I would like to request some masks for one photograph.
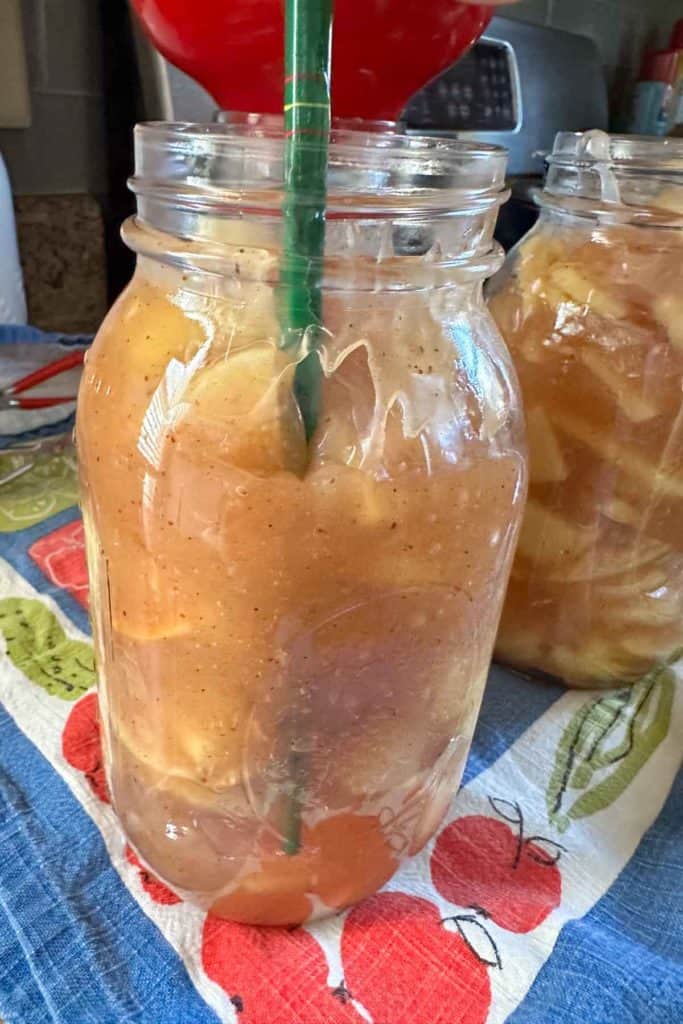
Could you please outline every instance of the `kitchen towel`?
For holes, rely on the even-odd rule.
[[[26,305],[22,273],[19,255],[12,194],[6,167],[0,152],[0,324],[24,324],[26,320]]]

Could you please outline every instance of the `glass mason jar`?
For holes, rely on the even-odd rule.
[[[524,395],[530,453],[530,494],[497,642],[497,657],[513,666],[558,677],[572,685],[598,687],[633,682],[656,665],[676,658],[683,644],[683,273],[683,142],[590,134],[559,134],[551,157],[538,223],[516,248],[492,288],[490,308],[512,352]]]
[[[124,238],[138,255],[136,274],[105,320],[89,355],[79,400],[78,437],[106,764],[113,802],[131,843],[152,872],[218,914],[244,923],[293,924],[354,902],[380,887],[435,832],[458,783],[482,695],[525,495],[525,476],[520,407],[512,365],[482,298],[482,280],[501,263],[491,234],[504,191],[505,155],[498,148],[405,137],[390,131],[335,130],[331,143],[325,259],[322,266],[323,324],[282,340],[279,328],[283,134],[270,118],[235,119],[223,125],[141,125],[136,130],[137,215],[124,228]],[[297,368],[309,354],[321,388],[317,428],[308,442],[295,392]]]

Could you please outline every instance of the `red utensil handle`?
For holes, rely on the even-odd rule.
[[[48,364],[27,375],[4,389],[4,394],[9,396],[23,392],[39,384],[83,363],[85,355],[85,350],[79,349],[54,362]],[[73,401],[74,399],[57,398],[52,400],[42,399],[43,406],[21,406],[25,408],[38,408],[61,403],[65,401]]]
[[[52,397],[37,397],[33,398],[29,397],[23,397],[11,398],[9,402],[10,407],[26,410],[32,410],[46,408],[62,404],[71,403],[76,401],[76,396],[54,396]]]

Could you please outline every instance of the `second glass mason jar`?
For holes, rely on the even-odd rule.
[[[482,298],[482,280],[500,264],[492,229],[504,191],[505,155],[496,148],[340,128],[331,137],[322,326],[282,340],[279,328],[283,135],[269,119],[236,118],[221,126],[143,125],[136,129],[137,216],[125,225],[124,239],[139,254],[134,279],[109,313],[88,356],[79,400],[78,439],[106,766],[114,805],[136,852],[158,876],[223,917],[256,924],[291,925],[342,907],[376,890],[434,833],[457,786],[480,704],[525,494],[525,466],[515,374]],[[322,388],[317,428],[308,442],[294,390],[296,367],[310,352]]]
[[[530,449],[530,494],[497,643],[498,657],[520,668],[550,674],[578,686],[610,686],[634,681],[655,666],[679,657],[683,643],[683,141],[621,137],[594,133],[558,135],[551,158],[538,223],[512,254],[492,289],[491,309],[513,354],[523,391]]]

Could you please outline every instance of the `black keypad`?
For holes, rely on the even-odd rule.
[[[458,62],[414,96],[405,109],[403,118],[411,129],[508,131],[516,128],[509,48],[493,42],[479,42]]]

